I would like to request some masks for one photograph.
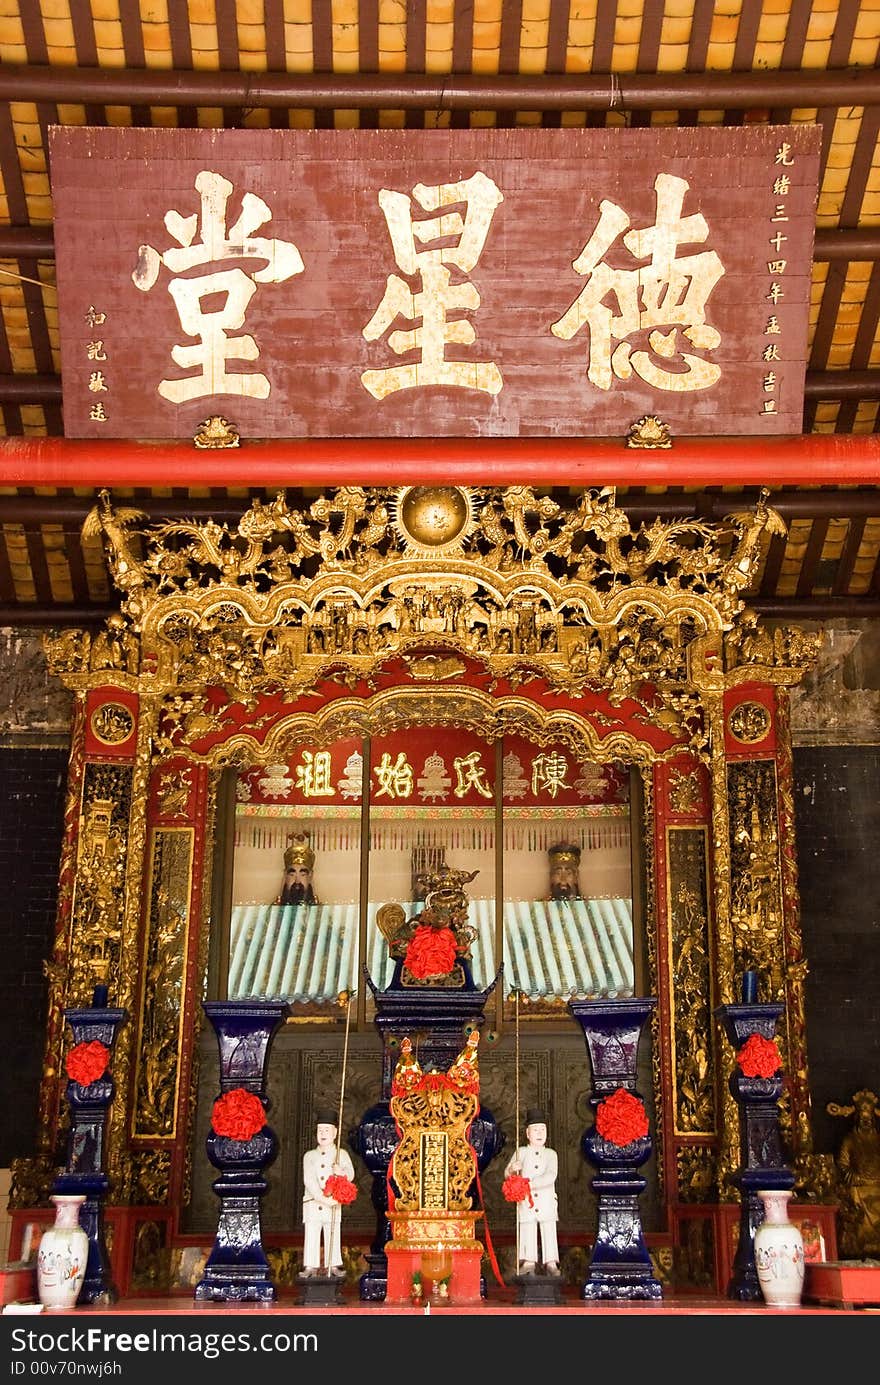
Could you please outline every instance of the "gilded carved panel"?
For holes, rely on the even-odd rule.
[[[673,1016],[673,1055],[675,1126],[676,1134],[713,1131],[715,1122],[713,1087],[710,944],[707,875],[708,834],[703,826],[667,828],[670,970]]]
[[[133,1136],[174,1138],[178,1071],[180,1051],[184,972],[189,924],[194,833],[191,827],[157,829],[154,835],[148,878],[149,907],[142,966],[144,981],[139,1032]]]
[[[119,969],[122,949],[126,867],[132,788],[132,770],[129,766],[89,763],[84,771],[71,926],[71,969],[67,1004],[90,1004],[95,984],[105,983]]]
[[[731,864],[731,916],[734,950],[734,973],[755,969],[759,974],[761,999],[767,1002],[785,1000],[785,968],[783,938],[783,908],[780,865],[776,766],[774,760],[735,761],[727,767],[730,858]]]

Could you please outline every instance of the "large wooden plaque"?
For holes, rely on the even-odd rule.
[[[210,415],[224,415],[247,437],[622,436],[644,414],[657,415],[675,436],[801,432],[812,247],[819,164],[819,130],[800,126],[614,130],[328,131],[52,128],[50,145],[59,299],[65,433],[72,437],[190,438]]]

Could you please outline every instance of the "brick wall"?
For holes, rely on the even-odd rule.
[[[0,1072],[0,1167],[7,1167],[13,1158],[34,1153],[38,1094],[42,1068],[48,985],[42,967],[49,954],[54,929],[68,756],[67,749],[0,749],[0,892],[0,1051],[3,1055]]]
[[[877,883],[880,852],[880,746],[861,745],[845,747],[814,746],[794,750],[795,808],[804,951],[809,968],[805,984],[805,1002],[815,1145],[817,1153],[835,1151],[848,1123],[825,1113],[827,1101],[845,1102],[863,1085],[880,1092],[880,888]]]

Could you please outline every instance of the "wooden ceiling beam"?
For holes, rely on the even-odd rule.
[[[805,375],[804,396],[806,400],[871,400],[880,398],[880,369],[854,370],[839,369],[830,371],[808,370]],[[0,374],[0,404],[42,404],[62,402],[62,376],[39,374]]]
[[[55,259],[54,231],[52,226],[17,226],[0,227],[0,259],[15,258]]]
[[[62,381],[60,375],[31,374],[9,374],[0,376],[0,404],[13,404],[22,405],[31,404],[60,403],[62,399]]]
[[[535,76],[507,75],[480,77],[456,73],[433,77],[410,73],[384,75],[319,73],[301,75],[264,72],[64,67],[37,65],[3,65],[0,69],[0,100],[9,102],[94,103],[101,105],[300,109],[574,111],[668,110],[844,107],[880,105],[880,70],[873,68],[788,72],[776,70],[732,73]]]
[[[835,370],[808,370],[805,375],[804,394],[806,399],[835,400],[839,399],[858,400],[867,400],[880,398],[880,369],[851,370],[839,369]]]
[[[630,496],[619,493],[616,502],[634,523],[650,522],[658,517],[664,520],[695,518],[711,521],[722,519],[729,514],[752,508],[756,502],[757,490],[748,491],[700,492]],[[880,516],[880,487],[873,488],[771,492],[768,502],[788,522],[799,519],[820,520],[866,519]],[[0,497],[0,525],[40,526],[46,524],[78,529],[95,503],[94,497],[8,495]],[[248,497],[170,497],[154,496],[138,499],[136,504],[150,522],[173,520],[213,518],[219,522],[237,522],[248,507],[253,494],[265,498],[265,490],[253,490]],[[295,487],[288,487],[287,494],[297,503]]]
[[[854,229],[820,228],[815,233],[813,259],[818,262],[837,260],[870,262],[880,258],[880,230],[866,227]],[[0,258],[22,258],[55,259],[54,230],[52,225],[38,226],[15,225],[0,228]]]

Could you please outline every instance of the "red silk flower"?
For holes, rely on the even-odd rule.
[[[502,1194],[508,1202],[520,1203],[528,1199],[530,1206],[533,1202],[529,1180],[518,1174],[510,1174],[504,1181],[502,1185]]]
[[[612,1095],[606,1098],[599,1104],[596,1114],[596,1127],[601,1137],[616,1146],[625,1146],[648,1134],[649,1126],[644,1106],[641,1100],[625,1089],[619,1087]]]
[[[108,1067],[110,1052],[107,1046],[96,1040],[86,1043],[78,1043],[68,1054],[66,1060],[66,1071],[71,1080],[82,1086],[87,1086],[96,1081],[104,1074]]]
[[[254,1093],[240,1087],[226,1093],[215,1101],[212,1110],[212,1128],[217,1135],[244,1142],[252,1138],[266,1123],[265,1110],[259,1097]]]
[[[456,937],[450,928],[435,929],[430,924],[423,924],[418,926],[405,954],[405,964],[413,976],[419,979],[432,975],[445,975],[451,970],[455,963],[457,955]]]
[[[357,1196],[357,1188],[354,1182],[343,1175],[331,1174],[324,1185],[324,1196],[344,1205],[353,1202]]]
[[[740,1050],[736,1059],[745,1076],[754,1077],[771,1078],[782,1066],[781,1056],[774,1040],[769,1040],[757,1033],[752,1033]]]

